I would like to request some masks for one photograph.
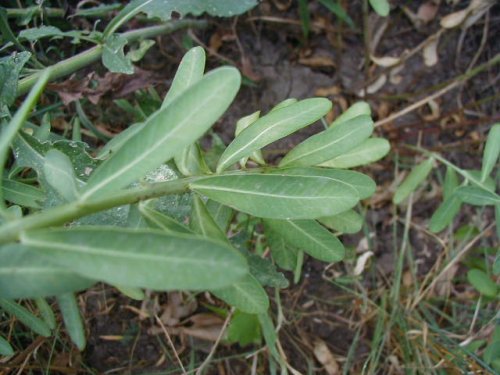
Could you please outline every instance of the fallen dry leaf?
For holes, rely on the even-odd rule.
[[[436,4],[432,1],[427,1],[419,6],[417,13],[417,18],[425,24],[430,22],[436,17],[439,7],[440,6]]]
[[[424,64],[429,67],[434,65],[437,64],[438,60],[438,51],[437,49],[439,41],[439,38],[435,38],[429,43],[425,46],[422,52],[424,60]]]
[[[353,276],[357,276],[361,275],[365,268],[368,261],[374,254],[372,251],[367,251],[362,254],[362,255],[358,257],[355,267],[353,271]]]
[[[340,369],[338,364],[333,355],[327,346],[325,342],[319,340],[315,342],[313,351],[316,358],[323,366],[328,375],[336,375],[340,374]]]
[[[178,324],[184,318],[194,313],[197,308],[197,303],[195,298],[185,299],[183,294],[180,292],[170,292],[168,295],[168,301],[160,318],[163,323],[168,326],[174,326]]]
[[[377,65],[379,66],[386,67],[391,67],[396,65],[402,60],[398,57],[385,56],[383,57],[378,57],[371,55],[370,56],[371,60]]]
[[[324,97],[338,95],[340,94],[342,90],[340,86],[336,85],[332,85],[334,86],[319,88],[315,91],[315,95],[317,96]]]
[[[387,81],[387,76],[388,75],[384,74],[379,77],[372,83],[364,89],[360,90],[357,94],[359,95],[357,96],[363,97],[367,94],[373,94],[375,93],[383,87]]]
[[[467,16],[469,12],[467,8],[447,15],[442,18],[440,22],[441,27],[446,28],[448,29],[457,27],[459,25],[464,21]]]

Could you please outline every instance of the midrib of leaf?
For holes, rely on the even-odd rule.
[[[169,256],[167,257],[155,254],[133,253],[95,247],[91,247],[80,245],[81,246],[66,244],[61,244],[50,241],[46,242],[39,240],[35,240],[24,237],[21,240],[23,244],[42,247],[49,247],[53,249],[62,250],[70,252],[81,253],[89,255],[97,255],[105,257],[112,257],[129,259],[134,260],[138,259],[141,260],[168,262],[174,262],[182,264],[193,264],[197,265],[204,264],[208,266],[213,265],[214,263],[219,265],[224,262],[218,259],[208,260],[201,260],[198,258],[194,259],[188,258],[182,258]]]
[[[258,135],[252,140],[233,152],[230,156],[226,157],[226,161],[216,168],[219,172],[226,167],[229,161],[234,158],[234,156],[241,152],[241,151],[246,149],[250,149],[252,145],[258,141],[266,134],[271,131],[276,127],[282,124],[304,115],[304,112],[301,112],[294,116],[286,118],[266,128]],[[305,113],[312,112],[319,106],[317,104]],[[250,127],[246,129],[252,129]],[[245,131],[243,129],[242,133]],[[240,136],[242,135],[240,132]]]
[[[239,193],[258,196],[262,196],[278,198],[289,199],[300,199],[298,200],[304,199],[311,200],[328,198],[329,199],[336,197],[334,196],[321,196],[317,195],[313,196],[300,196],[283,195],[271,193],[263,193],[255,191],[221,187],[205,186],[202,185],[197,187],[203,189],[203,188],[213,190],[230,192]],[[197,186],[193,186],[193,189],[196,190]],[[338,196],[338,198],[343,198],[343,196]]]
[[[325,149],[326,148],[334,146],[336,143],[340,142],[351,135],[351,134],[355,133],[360,130],[363,130],[361,126],[357,127],[357,128],[346,134],[342,137],[341,138],[335,139],[331,142],[326,144],[321,147],[313,149],[310,151],[306,153],[298,154],[295,158],[291,158],[287,160],[286,159],[287,165],[288,164],[298,159],[301,159],[306,157],[312,154],[317,153]]]
[[[316,239],[316,237],[310,235],[309,233],[299,226],[292,221],[288,221],[292,227],[296,228],[297,230],[303,234],[313,242],[318,244],[321,248],[326,249],[326,251],[330,252],[330,251],[329,247],[324,245],[325,244],[321,242]]]
[[[123,168],[117,171],[106,179],[103,180],[92,188],[86,191],[81,197],[82,201],[88,198],[102,187],[107,185],[116,178],[125,173],[139,163],[148,158],[150,154],[154,153],[168,138],[175,138],[175,133],[187,123],[191,122],[193,117],[199,113],[196,111],[192,111],[169,132],[156,143],[156,145],[143,152],[140,156]],[[218,95],[223,90],[219,88],[219,90],[214,91],[212,95],[207,96],[205,100],[198,104],[199,108],[203,108],[213,97]],[[158,112],[155,117],[159,116],[162,112]],[[133,136],[136,137],[140,133],[138,133]],[[174,100],[169,106],[176,101]],[[165,108],[161,111],[167,110]]]

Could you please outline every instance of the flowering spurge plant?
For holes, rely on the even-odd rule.
[[[237,136],[225,149],[203,151],[197,142],[229,107],[240,87],[240,73],[234,67],[222,67],[205,73],[205,52],[197,46],[185,54],[161,107],[144,122],[132,125],[99,150],[92,150],[82,141],[64,139],[44,126],[34,125],[28,118],[50,75],[49,70],[43,74],[15,115],[2,124],[0,163],[2,170],[0,209],[0,308],[8,315],[14,315],[38,334],[49,337],[56,324],[47,298],[55,297],[70,336],[79,349],[85,348],[85,334],[74,294],[100,282],[105,282],[134,298],[143,298],[143,289],[158,291],[208,291],[242,313],[257,317],[261,324],[269,324],[269,300],[264,286],[285,287],[289,284],[275,265],[287,270],[297,270],[304,253],[326,262],[338,262],[344,258],[344,248],[337,234],[360,230],[362,218],[354,209],[359,202],[375,193],[375,184],[369,176],[346,169],[372,162],[384,156],[390,148],[386,140],[371,137],[373,125],[367,103],[356,103],[325,130],[305,140],[289,152],[277,166],[267,165],[261,151],[263,147],[321,119],[331,108],[331,102],[324,98],[283,101],[264,116],[257,112],[241,119],[236,126]],[[236,212],[263,224],[272,257],[266,258],[235,246],[236,236],[227,237]],[[33,313],[18,303],[18,299],[33,299],[39,313]],[[5,339],[1,339],[1,354],[12,354],[12,349]]]

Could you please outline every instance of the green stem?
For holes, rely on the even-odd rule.
[[[65,10],[61,8],[48,8],[37,6],[30,6],[32,7],[20,8],[13,8],[5,9],[9,18],[21,18],[31,14],[35,16],[42,14],[48,17],[53,18],[62,18],[65,14]]]
[[[167,195],[184,193],[188,191],[189,183],[200,177],[195,178],[191,177],[170,181],[152,184],[148,186],[123,191],[110,195],[86,201],[76,201],[49,209],[35,214],[30,215],[18,220],[9,222],[0,227],[0,244],[6,243],[19,240],[21,233],[28,230],[53,226],[61,225],[76,219],[104,210],[123,205],[137,203],[137,202]]]
[[[9,123],[9,124],[2,128],[0,140],[0,176],[2,176],[9,152],[9,146],[16,135],[25,123],[43,90],[48,80],[51,73],[50,68],[41,72],[39,79],[37,81],[35,86]],[[5,204],[3,197],[1,182],[0,178],[0,214],[4,217],[10,217],[7,213]]]
[[[492,191],[487,187],[480,181],[466,171],[460,168],[441,156],[440,154],[423,149],[422,148],[409,145],[404,146],[406,147],[419,152],[425,155],[432,157],[449,167],[455,170],[459,174],[467,180],[479,187],[487,191]]]
[[[63,61],[59,62],[52,66],[52,73],[49,80],[51,81],[68,75],[100,59],[103,51],[103,44],[91,48]],[[163,34],[170,33],[183,28],[202,28],[207,26],[206,21],[190,20],[181,20],[164,24],[135,30],[121,34],[124,37],[130,42],[140,39],[144,39],[149,38]],[[25,94],[35,84],[42,72],[37,72],[19,81],[17,96]]]

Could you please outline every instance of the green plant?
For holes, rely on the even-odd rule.
[[[333,216],[342,222],[343,215],[374,192],[375,184],[368,176],[350,170],[315,167],[324,164],[345,166],[347,155],[351,154],[349,167],[373,161],[358,151],[360,146],[374,140],[370,137],[373,127],[367,105],[361,103],[352,107],[328,129],[302,142],[283,159],[279,168],[267,165],[259,152],[265,146],[318,120],[330,110],[331,101],[321,98],[284,101],[264,116],[254,115],[245,124],[239,123],[238,137],[219,155],[214,175],[197,141],[228,108],[240,87],[240,75],[236,69],[226,66],[204,74],[205,57],[202,49],[196,46],[185,55],[162,106],[142,123],[130,127],[114,138],[98,153],[98,158],[90,157],[95,152],[82,142],[66,140],[52,133],[42,135],[41,127],[26,122],[50,75],[50,70],[44,73],[14,117],[3,125],[1,150],[2,166],[8,166],[3,175],[2,186],[0,240],[0,293],[2,308],[9,313],[26,317],[23,322],[40,335],[50,335],[50,325],[12,300],[22,298],[42,298],[56,296],[71,338],[80,349],[86,345],[73,294],[100,281],[114,285],[129,295],[142,297],[140,289],[165,290],[208,290],[237,309],[240,313],[259,314],[259,320],[269,323],[267,294],[262,286],[285,287],[287,282],[269,260],[247,251],[240,252],[234,249],[235,239],[227,239],[226,232],[235,211],[254,216],[257,223],[263,220],[270,241],[273,259],[284,269],[297,269],[298,254],[303,251],[323,261],[338,262],[344,257],[344,248],[338,238],[317,221],[333,222]],[[249,157],[263,163],[261,167],[245,168]],[[378,159],[388,151],[387,143],[379,141],[382,150],[374,153]],[[15,158],[7,165],[9,146]],[[244,167],[240,170],[232,169],[237,162]],[[182,223],[189,216],[189,227]]]

